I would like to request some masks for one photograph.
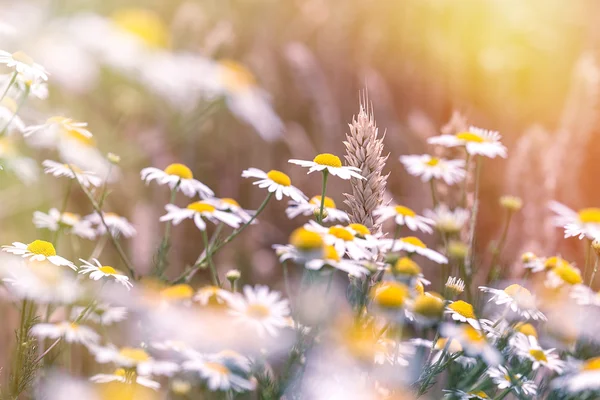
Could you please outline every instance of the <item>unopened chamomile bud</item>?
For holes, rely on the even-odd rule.
[[[185,395],[190,392],[190,391],[192,387],[190,383],[190,382],[184,380],[178,379],[174,379],[171,384],[171,389],[174,394],[181,395]]]
[[[320,216],[320,207],[316,207],[315,209],[314,207],[313,213],[315,217],[316,218]],[[324,219],[328,217],[328,213],[326,209],[327,208],[323,208],[323,219]]]
[[[521,261],[524,263],[529,263],[537,259],[537,256],[532,252],[526,252],[521,255]]]
[[[600,240],[597,238],[593,240],[591,245],[593,249],[599,257],[600,255]]]
[[[511,212],[515,212],[519,211],[522,207],[523,203],[522,204],[522,199],[516,196],[505,195],[500,198],[500,205],[505,208],[509,211]]]
[[[458,241],[450,241],[448,245],[448,256],[452,259],[458,260],[466,258],[469,252],[469,248],[465,243]]]
[[[108,153],[107,156],[108,161],[116,165],[120,163],[121,159],[121,157],[113,153]]]
[[[240,279],[241,275],[240,271],[236,269],[235,269],[228,271],[226,274],[226,278],[232,283]]]

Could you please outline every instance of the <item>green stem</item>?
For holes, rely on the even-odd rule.
[[[7,94],[10,88],[14,83],[16,80],[18,73],[19,72],[15,71],[12,76],[11,79],[3,92],[2,96],[0,97],[0,101],[2,101]]]
[[[438,197],[436,193],[435,184],[435,182],[433,178],[429,180],[431,192],[432,198],[433,206],[435,209],[438,205]]]
[[[219,277],[212,259],[211,249],[209,247],[208,235],[205,228],[205,230],[202,230],[202,235],[207,256],[208,263],[210,268],[212,281],[215,286],[221,287],[221,283]]]
[[[29,95],[30,88],[27,86],[22,98],[21,99],[14,114],[11,117],[5,125],[0,133],[0,136],[5,134],[6,131],[22,107],[25,103]]]
[[[473,270],[472,270],[475,254],[475,249],[476,225],[479,203],[479,187],[481,167],[481,157],[476,158],[476,169],[475,178],[474,197],[471,215],[469,234],[469,251],[465,259],[465,274],[470,278],[464,281],[469,284],[469,293],[471,289],[470,286]]]
[[[488,274],[487,282],[489,283],[497,278],[497,263],[499,259],[505,244],[509,228],[512,218],[513,212],[508,209],[502,232],[496,248],[494,249],[489,269]]]
[[[326,168],[325,170],[324,168],[323,173],[322,190],[321,195],[321,199],[319,213],[317,220],[320,224],[323,224],[323,218],[324,208],[326,193],[326,189],[329,172]]]
[[[167,257],[170,247],[170,237],[171,233],[172,221],[168,220],[166,223],[164,235],[158,250],[158,257],[156,269],[157,274],[161,279],[167,266]],[[180,182],[180,180],[171,191],[170,201],[169,204],[174,204],[177,192]]]
[[[593,269],[589,283],[588,287],[589,286],[591,288],[593,284],[596,273],[598,269],[599,262],[599,258],[596,254],[596,256]]]

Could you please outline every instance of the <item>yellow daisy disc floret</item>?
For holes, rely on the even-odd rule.
[[[404,242],[412,245],[418,247],[422,248],[426,248],[426,246],[419,238],[412,236],[408,237],[405,237],[401,239]]]
[[[103,266],[99,268],[100,271],[106,274],[116,274],[117,272],[118,271],[114,268],[110,266]]]
[[[409,290],[407,286],[398,282],[387,282],[378,285],[371,290],[371,296],[374,303],[381,307],[393,309],[403,307],[404,304],[409,295]]]
[[[436,296],[424,294],[418,296],[415,300],[413,306],[413,311],[417,314],[421,315],[428,318],[439,318],[442,316],[444,308],[444,304],[443,300]]]
[[[286,174],[280,171],[276,170],[272,170],[267,173],[267,177],[273,181],[274,182],[278,184],[286,187],[291,185],[291,181],[290,177]]]
[[[306,251],[315,250],[322,248],[323,244],[322,236],[315,232],[311,231],[301,227],[293,231],[290,237],[289,242],[296,248],[300,250]]]
[[[409,208],[404,206],[398,205],[399,206],[395,206],[394,209],[395,210],[397,214],[405,216],[413,217],[416,216],[416,213],[412,210]]]
[[[313,160],[316,164],[322,165],[339,168],[343,166],[342,165],[340,158],[332,154],[328,153],[324,153],[316,156]]]
[[[473,307],[471,304],[461,300],[458,300],[448,305],[448,308],[466,318],[472,319],[476,318]]]
[[[467,141],[468,142],[473,142],[480,143],[484,142],[484,139],[480,136],[472,132],[464,131],[466,132],[461,132],[457,134],[456,133],[456,138]]]
[[[56,256],[56,251],[52,243],[46,241],[40,240],[36,240],[28,244],[27,250],[34,254],[41,255],[46,256],[44,257]]]
[[[327,208],[336,208],[336,205],[334,201],[329,197],[325,196],[324,203],[324,207]],[[312,197],[309,202],[314,205],[320,206],[321,201],[321,197],[322,196],[319,195]]]
[[[128,347],[124,347],[120,349],[119,354],[124,357],[131,360],[139,363],[149,361],[150,357],[147,352],[143,349],[139,348]]]
[[[356,223],[353,223],[348,225],[348,227],[352,229],[360,235],[363,236],[370,235],[370,231],[369,230],[365,225]]]
[[[168,165],[164,170],[165,173],[171,175],[177,176],[181,178],[182,179],[193,179],[193,174],[189,167],[183,164],[178,163],[175,163]]]
[[[160,291],[161,297],[166,298],[172,300],[185,300],[191,298],[194,294],[194,289],[190,285],[184,284],[178,284],[166,288]]]
[[[587,208],[580,210],[578,213],[580,221],[586,223],[600,223],[600,208]]]
[[[354,240],[354,236],[350,231],[343,227],[337,226],[332,226],[334,227],[330,227],[328,233],[334,236],[339,239],[346,241],[350,241]]]
[[[421,269],[417,263],[407,257],[400,257],[393,266],[392,271],[394,274],[403,275],[416,276],[421,273]]]
[[[187,209],[193,210],[197,212],[213,212],[217,209],[212,205],[202,201],[198,201],[192,203],[187,206]]]

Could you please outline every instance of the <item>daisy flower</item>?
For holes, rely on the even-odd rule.
[[[488,400],[491,398],[483,391],[475,391],[465,392],[461,390],[455,389],[457,390],[441,390],[445,393],[447,393],[444,398],[449,397],[452,399],[463,400]]]
[[[55,339],[62,338],[69,343],[80,343],[88,346],[96,343],[100,340],[100,336],[89,327],[75,323],[67,321],[53,324],[49,323],[41,323],[33,326],[30,331],[31,335],[43,339]]]
[[[492,346],[488,342],[485,335],[482,331],[478,330],[467,324],[456,325],[452,324],[443,324],[441,331],[446,338],[456,339],[463,347],[465,354],[472,356],[481,356],[488,365],[496,365],[500,363],[502,359],[502,357],[498,351]]]
[[[198,180],[194,179],[192,171],[186,165],[178,163],[168,165],[164,170],[152,167],[145,168],[141,170],[141,179],[148,184],[154,180],[160,185],[168,185],[171,190],[176,189],[189,197],[193,197],[197,194],[202,198],[208,198],[214,196],[214,192],[207,186]]]
[[[112,306],[105,304],[99,304],[92,309],[91,312],[87,312],[83,318],[84,320],[99,324],[104,326],[108,326],[126,320],[128,313],[127,308],[123,307]],[[75,320],[81,316],[86,311],[90,310],[86,307],[79,306],[72,309],[71,318]]]
[[[561,388],[571,392],[577,392],[589,390],[600,390],[600,357],[594,357],[580,363],[576,361],[572,362],[572,371],[564,376],[553,380],[552,384],[554,388]]]
[[[453,210],[450,210],[447,205],[442,203],[433,210],[424,210],[423,215],[433,221],[433,224],[438,231],[445,233],[456,233],[461,231],[470,218],[470,211],[461,208],[457,208]]]
[[[277,170],[271,170],[265,173],[264,171],[256,168],[250,168],[243,171],[241,176],[244,178],[255,178],[260,179],[252,183],[260,188],[266,188],[269,193],[275,193],[276,200],[281,200],[284,195],[299,203],[306,202],[307,198],[299,189],[291,185],[291,180],[287,174]]]
[[[462,181],[466,177],[465,165],[465,161],[460,159],[458,160],[448,160],[431,156],[427,154],[422,155],[413,155],[401,156],[400,161],[404,166],[410,175],[420,177],[423,182],[427,182],[433,179],[441,179],[449,185]]]
[[[266,333],[273,337],[278,336],[279,330],[287,325],[286,319],[290,313],[290,307],[287,299],[281,299],[281,293],[274,291],[270,291],[267,286],[256,285],[255,287],[245,286],[243,290],[243,295],[239,293],[234,293],[227,296],[227,302],[230,308],[230,313],[241,323],[255,330],[259,336],[265,336]]]
[[[7,134],[11,134],[15,132],[23,132],[25,128],[25,125],[21,119],[17,114],[18,110],[18,105],[12,98],[5,96],[0,102],[0,126],[4,128]]]
[[[503,158],[507,158],[507,151],[505,146],[500,142],[501,136],[497,131],[491,131],[471,126],[467,131],[461,132],[454,135],[442,135],[429,138],[427,143],[449,147],[455,147],[464,146],[468,154],[473,155],[480,155],[492,158],[499,156]]]
[[[585,208],[576,212],[568,207],[556,201],[551,201],[548,205],[549,209],[556,214],[552,218],[553,225],[564,229],[564,238],[575,237],[582,239],[586,237],[592,240],[600,236],[600,208]]]
[[[214,206],[205,201],[198,201],[189,204],[186,208],[180,208],[172,204],[168,204],[164,207],[168,213],[160,217],[160,222],[171,221],[176,226],[184,220],[191,218],[194,222],[198,229],[202,231],[206,230],[206,224],[204,219],[216,224],[222,222],[234,228],[239,228],[241,220],[240,218],[233,214],[219,210]]]
[[[133,237],[137,232],[131,223],[124,217],[112,212],[103,212],[102,216],[112,236],[116,237],[123,236],[127,238]],[[106,228],[102,222],[102,219],[98,213],[94,213],[84,217],[84,219],[88,221],[94,225],[98,235],[102,235],[106,234]]]
[[[308,203],[306,201],[300,202],[290,201],[287,209],[286,210],[286,214],[289,219],[293,219],[300,215],[309,216],[315,215],[320,211],[321,197],[322,196],[318,195],[311,198]],[[349,217],[346,212],[338,209],[333,199],[326,196],[324,202],[324,213],[325,217],[322,221],[326,222],[349,222]]]
[[[398,239],[398,240],[387,239],[381,240],[382,246],[385,250],[395,252],[404,251],[408,253],[415,253],[425,257],[439,264],[445,264],[449,261],[445,256],[429,248],[418,238],[411,236]]]
[[[522,333],[517,333],[510,338],[509,343],[515,350],[518,357],[522,359],[526,359],[532,361],[532,369],[536,370],[541,366],[549,369],[559,374],[562,373],[565,366],[565,362],[561,360],[557,354],[554,354],[555,349],[549,349],[545,350],[539,345],[536,337],[531,335],[526,335]]]
[[[93,172],[89,171],[83,171],[75,165],[71,164],[64,164],[50,160],[46,160],[41,163],[44,167],[44,172],[47,174],[51,174],[56,177],[64,176],[70,179],[77,179],[83,186],[87,187],[91,186],[98,187],[102,184],[102,179]]]
[[[508,369],[501,365],[497,365],[499,366],[490,368],[486,372],[487,374],[497,386],[499,390],[504,390],[510,388],[517,393],[521,393],[527,396],[537,395],[538,391],[537,385],[532,381],[520,374],[513,374],[514,384],[511,378]]]
[[[308,174],[317,171],[325,171],[344,180],[348,180],[352,178],[361,179],[366,179],[360,174],[361,170],[355,167],[343,166],[340,158],[332,154],[326,153],[318,155],[311,161],[292,159],[288,160],[290,163],[309,168]]]
[[[250,370],[247,364],[237,362],[232,358],[225,359],[217,355],[211,355],[207,356],[197,356],[190,360],[183,363],[182,367],[184,370],[197,372],[206,383],[209,390],[214,391],[230,391],[241,392],[253,390],[255,386],[254,382],[248,379]]]
[[[67,266],[73,270],[77,270],[76,266],[70,261],[62,257],[57,255],[56,251],[52,243],[41,240],[34,240],[33,242],[26,244],[19,242],[13,242],[11,246],[6,245],[2,246],[2,250],[9,253],[22,256],[24,258],[34,261],[42,261],[46,260],[57,266]]]
[[[96,232],[90,221],[84,220],[77,214],[67,212],[61,213],[55,208],[51,208],[47,214],[36,210],[33,215],[33,224],[39,229],[48,229],[51,231],[55,232],[61,229],[64,233],[73,234],[82,238],[93,240],[96,236]]]
[[[199,289],[193,297],[193,301],[197,302],[204,306],[214,305],[219,306],[226,305],[228,291],[216,286],[206,286]]]
[[[427,233],[431,233],[434,231],[431,227],[435,222],[431,219],[418,215],[411,209],[401,205],[397,205],[395,206],[381,206],[373,211],[373,215],[377,217],[376,223],[380,224],[389,219],[394,217],[395,223],[399,226],[405,226],[412,231],[421,231]]]
[[[218,209],[222,211],[229,212],[235,215],[241,219],[244,224],[246,224],[251,220],[253,215],[256,212],[252,211],[243,209],[239,203],[235,199],[231,198],[219,198],[214,197],[205,199],[206,202],[214,206]],[[253,224],[258,222],[254,221],[253,220]]]
[[[319,270],[325,266],[329,266],[347,273],[352,276],[359,278],[368,274],[369,274],[369,270],[361,265],[354,261],[341,258],[335,247],[329,245],[325,247],[323,257],[322,259],[313,259],[305,263],[305,268],[312,270]]]
[[[459,278],[449,276],[445,285],[445,287],[451,292],[455,295],[459,295],[463,292],[465,288],[465,284],[463,280]]]
[[[12,54],[4,50],[0,50],[0,64],[5,64],[8,68],[13,68],[29,80],[41,79],[45,81],[48,79],[48,73],[43,66],[34,62],[34,60],[22,51],[18,51]]]
[[[114,363],[120,367],[127,368],[135,368],[138,375],[146,376],[149,375],[158,375],[171,376],[180,369],[178,365],[172,362],[166,361],[159,361],[152,358],[145,349],[132,347],[126,347],[118,348],[113,345],[109,345],[105,347],[99,346],[91,346],[90,350],[98,363]]]
[[[92,259],[96,265],[94,265],[82,259],[79,260],[85,264],[80,266],[78,273],[81,274],[89,274],[90,279],[97,281],[103,278],[107,277],[112,278],[116,281],[124,286],[129,290],[134,285],[129,281],[129,277],[121,273],[110,266],[104,266],[96,259]]]
[[[309,223],[305,225],[306,230],[312,231],[321,234],[325,244],[334,246],[338,254],[342,255],[347,253],[349,257],[355,260],[367,259],[373,257],[369,249],[371,245],[367,240],[357,237],[351,229],[338,225],[330,227],[324,227],[313,221],[309,221]]]
[[[500,306],[503,306],[524,318],[536,320],[546,320],[545,315],[537,309],[536,303],[536,299],[529,290],[517,284],[511,284],[503,290],[480,286],[479,288],[482,292],[491,293],[492,297],[488,301]]]
[[[474,329],[481,330],[481,324],[491,324],[491,321],[483,319],[479,320],[476,316],[472,305],[462,300],[457,300],[447,305],[445,313],[451,316],[454,321],[465,322],[471,325]]]
[[[546,276],[545,285],[550,288],[556,288],[564,286],[570,286],[582,284],[583,280],[581,273],[579,269],[573,266],[568,263],[565,263],[549,270]]]
[[[440,359],[445,350],[448,354],[453,355],[460,352],[463,352],[463,348],[459,342],[455,339],[439,338],[434,345],[432,341],[419,338],[410,339],[410,343],[416,346],[422,346],[431,349],[435,353],[431,360],[432,365],[436,364]],[[466,368],[469,368],[473,366],[477,363],[477,359],[462,354],[453,360]]]
[[[126,383],[130,383],[126,375],[126,371],[122,368],[118,368],[111,374],[97,374],[91,377],[90,376],[90,381],[96,383],[106,383],[115,382]],[[161,386],[160,383],[153,380],[146,376],[135,375],[135,383],[156,390],[160,389]]]
[[[38,133],[42,133],[48,136],[48,139],[56,140],[59,134],[67,132],[76,133],[86,138],[90,138],[94,135],[87,129],[87,123],[73,120],[73,119],[60,116],[54,116],[49,118],[48,118],[44,124],[30,126],[25,130],[24,135],[25,137]]]
[[[573,298],[578,305],[600,307],[600,293],[594,291],[585,285],[580,284],[573,286],[569,294],[571,298]]]
[[[29,185],[37,181],[39,173],[38,162],[31,158],[23,156],[19,149],[16,138],[12,136],[2,136],[0,139],[0,169],[4,168],[8,171],[10,171],[20,180],[25,184]]]

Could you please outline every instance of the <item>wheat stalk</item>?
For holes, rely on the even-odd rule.
[[[388,175],[382,175],[388,155],[382,156],[384,135],[378,138],[378,131],[372,110],[367,103],[366,95],[361,98],[359,112],[349,125],[350,133],[346,134],[346,140],[344,144],[346,148],[345,158],[349,166],[357,167],[361,170],[365,180],[352,179],[352,194],[343,194],[346,198],[345,203],[349,208],[349,214],[351,222],[363,224],[373,232],[381,231],[381,226],[375,222],[373,211],[382,204]]]

